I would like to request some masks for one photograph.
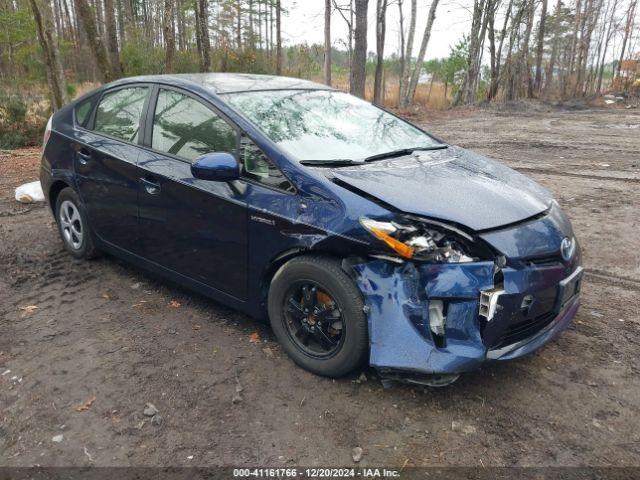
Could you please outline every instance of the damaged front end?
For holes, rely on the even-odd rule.
[[[367,304],[370,339],[370,363],[385,378],[432,385],[444,385],[455,380],[460,373],[475,369],[485,361],[513,359],[530,353],[553,338],[568,325],[578,309],[582,272],[579,248],[576,243],[572,258],[563,259],[559,250],[560,240],[567,237],[561,232],[571,227],[558,212],[549,212],[540,218],[482,235],[471,235],[454,227],[410,218],[410,223],[361,220],[362,225],[397,254],[391,258],[373,253],[368,260],[352,262],[351,267]],[[548,235],[540,235],[546,228]]]

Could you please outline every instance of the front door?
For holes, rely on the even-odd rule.
[[[87,129],[77,128],[74,143],[74,167],[78,189],[88,214],[92,231],[102,240],[130,251],[135,247],[138,221],[137,210],[138,177],[136,164],[140,148],[138,142],[141,117],[150,90],[149,86],[139,85],[107,91],[100,100]]]
[[[228,152],[236,155],[237,132],[224,118],[199,99],[181,90],[160,87],[152,97],[151,104],[156,110],[146,118],[152,123],[146,143],[151,148],[142,152],[138,162],[140,173],[138,196],[140,252],[145,258],[192,279],[242,300],[247,298],[247,211],[244,196],[229,183],[200,180],[193,177],[190,167],[195,158],[205,153],[216,152]]]

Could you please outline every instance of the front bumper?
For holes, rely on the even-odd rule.
[[[498,301],[497,314],[488,322],[479,315],[480,292],[495,288],[496,270],[494,262],[480,262],[457,264],[395,264],[381,260],[374,261],[353,266],[358,284],[364,295],[368,311],[370,342],[370,364],[382,372],[404,372],[408,374],[456,374],[475,369],[485,362],[516,359],[530,353],[554,338],[571,322],[579,307],[579,282],[582,272],[581,267],[572,267],[572,271],[562,264],[517,268],[506,267],[500,271],[503,292]],[[446,307],[445,333],[442,337],[434,336],[429,323],[429,302],[436,299],[443,302]],[[566,279],[572,277],[578,281],[571,283],[576,292],[568,296],[564,294]]]

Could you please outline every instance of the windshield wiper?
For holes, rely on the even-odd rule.
[[[339,166],[360,165],[364,163],[364,160],[344,159],[329,159],[325,160],[302,160],[299,162],[303,165],[316,166]]]
[[[404,155],[408,155],[416,151],[424,151],[445,149],[449,146],[445,144],[433,144],[435,145],[428,146],[409,148],[401,149],[389,152],[373,155],[365,158],[361,161],[367,162],[382,159],[396,157]]]
[[[300,163],[304,165],[315,166],[338,166],[361,165],[366,162],[382,159],[395,157],[404,155],[408,155],[416,151],[425,151],[445,149],[449,146],[445,144],[435,144],[429,146],[415,147],[396,150],[359,159],[325,159],[301,160]]]

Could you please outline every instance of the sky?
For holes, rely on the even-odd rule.
[[[444,57],[448,55],[451,47],[466,33],[470,32],[472,0],[441,0],[437,10],[431,37],[426,54],[426,59]],[[324,44],[324,0],[282,0],[282,6],[289,12],[282,22],[282,31],[283,41],[287,44],[307,42]],[[387,15],[387,31],[385,41],[385,58],[400,50],[398,1],[390,0]],[[345,22],[337,11],[332,13],[332,40],[334,47],[344,50],[348,30]],[[430,4],[430,0],[418,0],[418,10],[413,54],[417,55],[420,46]],[[376,40],[375,29],[375,18],[376,0],[369,0],[368,17],[368,51],[375,51]],[[410,12],[410,1],[404,0],[405,29],[409,22]],[[337,0],[339,4],[348,5],[348,0]]]

